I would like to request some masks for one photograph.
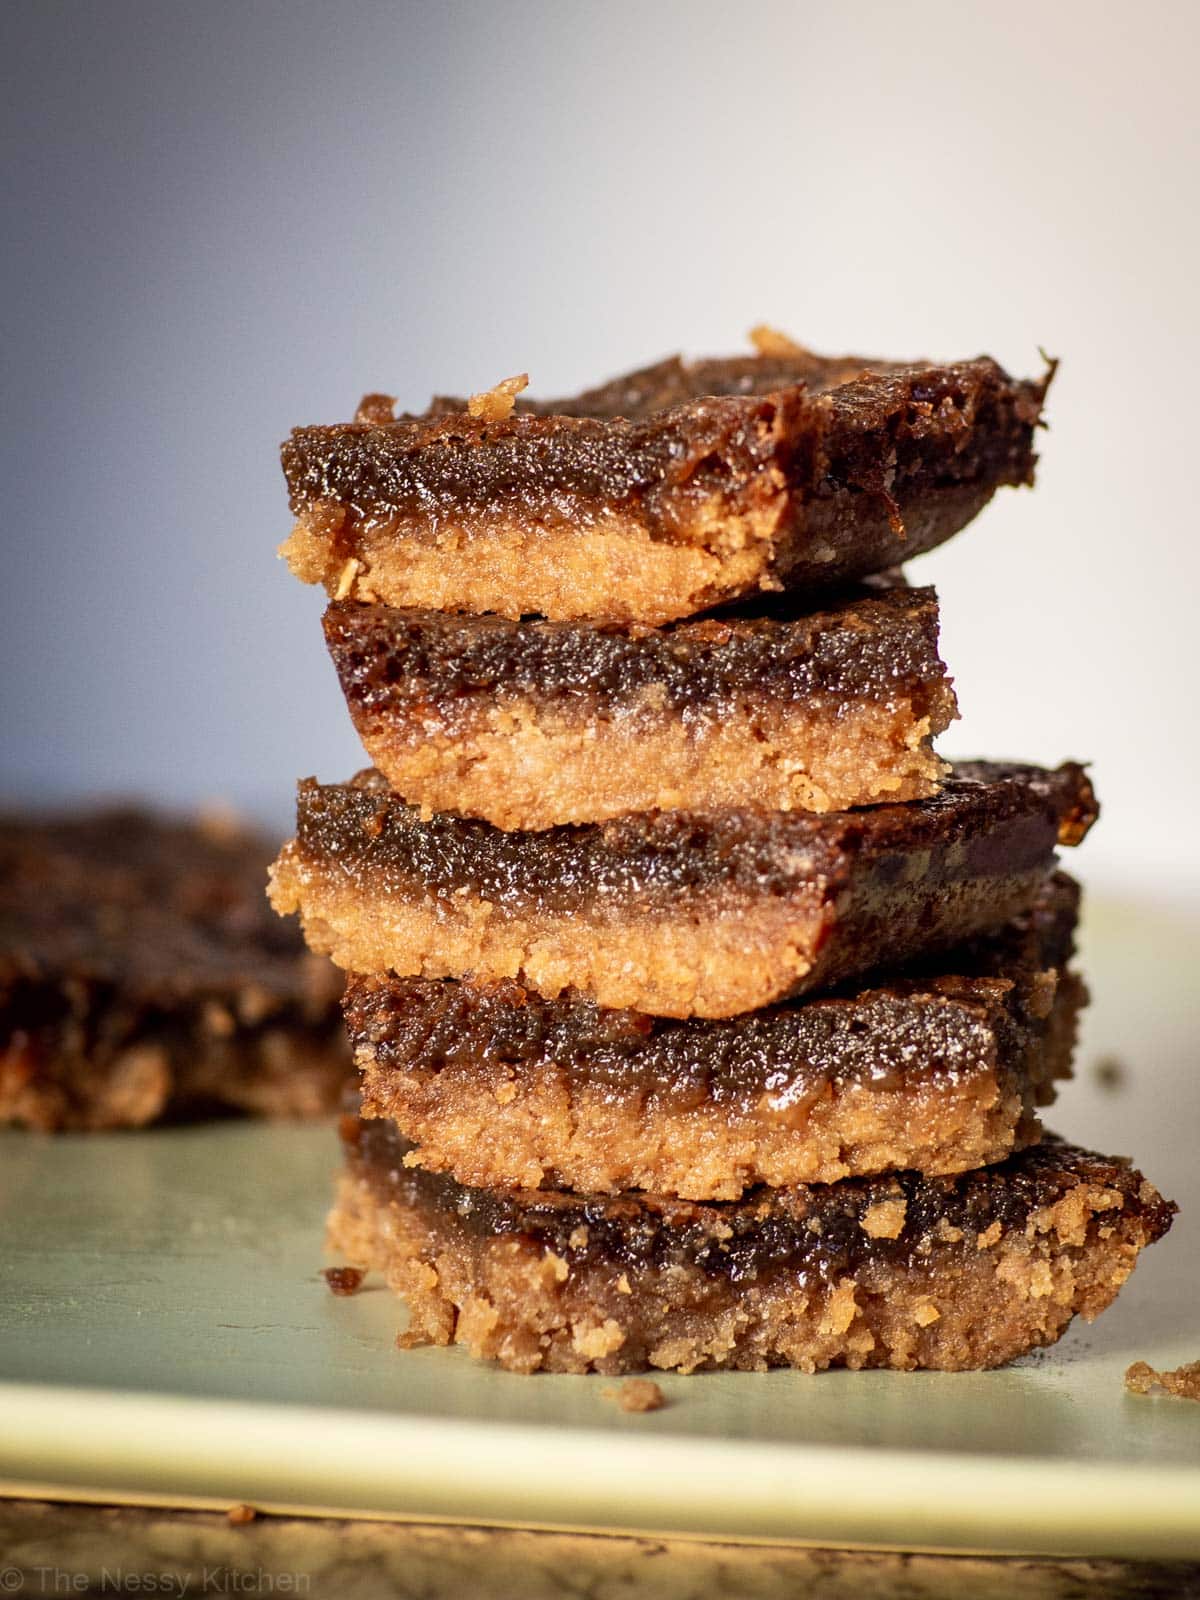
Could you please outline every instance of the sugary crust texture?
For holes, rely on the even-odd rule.
[[[781,1269],[739,1279],[678,1264],[625,1268],[588,1254],[586,1237],[563,1254],[520,1232],[489,1235],[462,1227],[451,1210],[387,1194],[384,1187],[352,1169],[342,1176],[329,1227],[330,1248],[363,1268],[380,1271],[409,1306],[409,1324],[401,1344],[458,1344],[515,1372],[623,1373],[646,1370],[761,1369],[785,1364],[810,1373],[832,1366],[955,1371],[995,1367],[1058,1339],[1076,1314],[1090,1321],[1110,1304],[1136,1263],[1137,1253],[1169,1227],[1170,1209],[1143,1179],[1139,1190],[1090,1180],[1085,1170],[1054,1199],[1009,1227],[997,1221],[970,1239],[948,1237],[904,1258],[886,1249],[861,1251],[852,1274],[810,1275]],[[885,1239],[904,1226],[884,1205],[865,1215],[862,1223]]]
[[[900,696],[892,705],[862,703],[821,710],[766,701],[711,715],[686,716],[659,710],[648,693],[641,702],[611,714],[593,702],[562,707],[504,697],[468,718],[455,708],[449,726],[434,706],[405,723],[351,707],[357,731],[370,758],[399,795],[424,809],[482,818],[500,828],[534,830],[570,823],[602,822],[630,812],[675,809],[709,810],[755,805],[771,810],[824,812],[880,802],[926,798],[935,793],[946,766],[932,750],[931,734],[945,726],[952,711],[939,716],[937,729]]]
[[[1033,440],[1050,375],[1039,382],[1015,382],[987,357],[942,368],[801,356],[794,358],[662,365],[575,400],[539,407],[522,403],[506,418],[475,416],[459,402],[438,402],[427,417],[384,420],[377,405],[350,426],[296,429],[282,454],[297,526],[281,552],[302,581],[324,583],[331,595],[434,609],[660,623],[766,588],[816,592],[895,564],[950,537],[979,511],[999,485],[1032,482]]]
[[[574,1064],[477,1059],[414,1065],[410,1071],[392,1070],[360,1030],[355,1055],[362,1077],[364,1115],[389,1118],[416,1147],[408,1160],[474,1187],[566,1188],[589,1194],[639,1189],[696,1199],[735,1199],[753,1185],[786,1186],[910,1168],[928,1174],[955,1173],[995,1162],[1041,1137],[1036,1107],[1053,1099],[1055,1081],[1069,1075],[1078,1012],[1086,997],[1079,979],[1044,973],[1038,1003],[1049,1007],[1040,1024],[1021,1028],[1006,1060],[995,1020],[973,999],[954,1020],[976,1051],[961,1070],[951,1070],[935,1054],[942,1039],[930,1024],[930,1057],[900,1076],[814,1072],[810,1083],[797,1071],[805,1093],[763,1090],[747,1104],[703,1081],[675,1086],[654,1080],[617,1083],[587,1076],[586,1059]],[[928,1012],[956,1007],[948,996],[925,1002]]]

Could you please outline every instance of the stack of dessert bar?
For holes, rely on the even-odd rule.
[[[1083,986],[1070,968],[1079,890],[1056,867],[1056,846],[1079,843],[1097,812],[1082,768],[941,761],[931,744],[957,712],[937,646],[937,597],[891,569],[960,530],[1000,485],[1029,483],[1046,382],[1015,382],[989,358],[944,367],[823,359],[764,334],[746,359],[663,363],[565,403],[518,402],[523,378],[412,418],[373,394],[350,425],[298,429],[283,450],[296,527],[283,550],[297,575],[330,590],[325,636],[372,769],[343,784],[301,783],[297,834],[273,867],[272,903],[302,917],[309,944],[349,971],[345,1014],[361,1075],[361,1104],[344,1121],[345,1164],[330,1239],[356,1266],[379,1269],[410,1304],[409,1341],[458,1342],[517,1371],[800,1367],[985,1368],[1058,1338],[1074,1314],[1103,1310],[1173,1210],[1129,1165],[1043,1135],[1037,1114],[1068,1070]]]

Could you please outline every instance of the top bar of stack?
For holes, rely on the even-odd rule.
[[[438,399],[423,416],[394,417],[389,396],[368,396],[351,425],[296,428],[282,454],[296,526],[283,551],[295,575],[340,597],[448,611],[660,624],[767,590],[815,596],[944,543],[976,515],[1000,486],[1032,483],[1035,433],[1053,367],[1038,381],[1014,381],[989,357],[943,366],[820,357],[761,329],[757,356],[686,363],[676,357],[565,401],[518,402],[519,379],[470,400]]]
[[[1033,439],[1049,379],[1018,383],[988,358],[942,367],[821,358],[761,329],[756,357],[688,363],[673,359],[567,402],[519,402],[525,379],[398,419],[389,396],[368,396],[352,425],[297,429],[282,453],[297,525],[283,550],[296,574],[331,591],[324,632],[353,720],[377,768],[342,784],[301,783],[297,834],[272,869],[275,908],[301,914],[309,943],[351,971],[344,1010],[364,1083],[360,1116],[345,1119],[346,1164],[330,1238],[355,1263],[381,1269],[410,1302],[409,1341],[459,1342],[516,1370],[868,1365],[947,1368],[991,1366],[1058,1337],[1074,1314],[1101,1311],[1171,1212],[1139,1174],[1044,1137],[1037,1113],[1068,1069],[1083,985],[1070,970],[1078,890],[1055,870],[1055,846],[1079,844],[1097,813],[1083,768],[941,762],[931,744],[957,712],[937,646],[937,596],[908,586],[896,566],[961,529],[1000,485],[1032,482]]]

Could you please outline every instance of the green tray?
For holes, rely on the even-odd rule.
[[[925,1548],[1138,1555],[1200,1555],[1200,1404],[1125,1394],[1122,1371],[1135,1358],[1169,1367],[1200,1356],[1200,1282],[1196,1270],[1200,1188],[1194,1154],[1200,1099],[1193,965],[1200,917],[1109,902],[1090,915],[1083,964],[1097,997],[1080,1054],[1079,1080],[1065,1089],[1053,1123],[1078,1141],[1130,1155],[1185,1209],[1168,1239],[1150,1251],[1113,1309],[1091,1328],[1078,1324],[1056,1348],[992,1374],[789,1373],[663,1377],[667,1409],[627,1416],[605,1398],[605,1378],[514,1377],[447,1350],[396,1351],[399,1305],[381,1288],[338,1300],[321,1280],[323,1218],[338,1157],[332,1128],[230,1123],[94,1137],[0,1136],[0,1457],[2,1489],[190,1503],[212,1501],[365,1514]],[[1123,1063],[1123,1082],[1105,1090],[1092,1068],[1105,1055]]]

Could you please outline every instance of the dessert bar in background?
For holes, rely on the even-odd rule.
[[[50,817],[0,816],[0,1121],[49,1130],[140,1126],[156,1120],[234,1110],[274,1116],[309,1116],[333,1110],[349,1074],[349,1054],[338,1018],[339,977],[330,964],[306,951],[295,930],[271,915],[261,892],[271,843],[222,817],[182,821],[126,808]]]

